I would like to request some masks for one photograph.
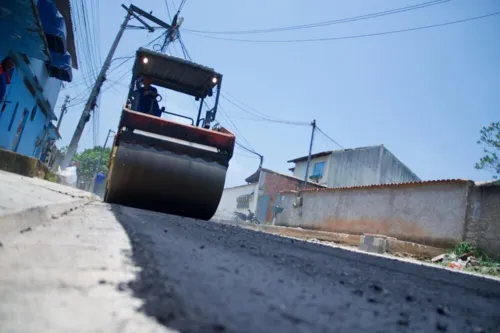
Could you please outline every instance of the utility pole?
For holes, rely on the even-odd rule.
[[[94,86],[87,101],[70,144],[61,166],[63,169],[68,166],[76,153],[77,147],[86,124],[90,118],[90,113],[95,107],[97,97],[105,80],[106,73],[110,66],[111,61],[119,42],[130,19],[132,14],[131,10],[127,10],[127,14],[109,51],[105,61],[97,78]]]
[[[311,124],[312,128],[310,143],[309,152],[306,166],[306,170],[304,180],[304,189],[307,188],[308,180],[308,175],[311,158],[313,144],[315,131],[316,129],[316,120],[314,119]]]
[[[76,152],[78,144],[86,124],[89,121],[91,112],[94,108],[101,88],[106,78],[106,73],[110,66],[114,53],[131,17],[135,18],[145,26],[150,32],[154,32],[154,28],[144,22],[144,20],[138,16],[140,15],[166,29],[172,34],[172,30],[178,28],[178,24],[174,27],[166,23],[147,12],[131,4],[128,8],[124,5],[121,6],[128,12],[112,45],[95,83],[87,102],[85,106],[78,124],[61,166],[64,169],[69,165]]]
[[[105,149],[109,138],[111,134],[112,133],[116,133],[116,132],[110,129],[109,128],[108,132],[103,148],[104,149]]]
[[[112,132],[113,133],[117,133],[109,128],[108,132],[103,148],[103,150],[105,150],[108,140]],[[100,169],[102,159],[102,155],[100,155],[97,163],[95,172],[97,172],[98,169]]]
[[[70,101],[70,96],[66,94],[61,110],[60,116],[57,123],[56,129],[59,134],[59,132],[60,128],[64,114],[68,113],[67,112],[67,106]],[[61,161],[64,157],[59,154],[57,154],[53,164],[51,168],[54,171],[56,171],[61,162]]]
[[[67,104],[69,103],[70,97],[71,96],[67,95],[66,94],[65,99],[61,108],[61,111],[56,128],[57,131],[59,132],[63,117],[67,112]]]

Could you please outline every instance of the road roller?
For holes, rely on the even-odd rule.
[[[211,219],[217,209],[223,191],[228,167],[234,151],[235,135],[215,122],[223,76],[213,69],[182,59],[140,47],[136,52],[128,97],[122,108],[118,129],[115,135],[108,167],[109,171],[104,198],[105,202],[187,217],[205,220]],[[188,95],[199,103],[196,117],[169,111],[168,101],[160,108],[162,97],[158,92],[157,86]],[[205,100],[210,97],[215,100],[213,107],[209,107]]]

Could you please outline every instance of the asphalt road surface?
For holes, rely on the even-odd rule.
[[[468,275],[433,269],[359,253],[284,238],[227,225],[176,217],[119,206],[109,206],[98,202],[6,240],[0,253],[0,331],[11,332],[61,331],[68,332],[159,332],[171,329],[183,332],[286,332],[500,332],[500,284]],[[29,282],[43,285],[44,293],[51,292],[51,301],[38,295],[35,302],[30,302],[26,292],[37,293],[23,278],[32,265],[19,263],[28,256],[27,250],[43,252],[40,248],[33,249],[34,244],[53,247],[55,242],[66,242],[70,237],[72,246],[65,243],[66,255],[55,248],[50,261],[40,254],[37,260],[38,274],[32,273]],[[80,268],[68,278],[81,280],[79,288],[49,284],[57,277],[53,267],[65,257],[66,268],[71,271],[71,261]],[[111,290],[122,295],[129,293],[140,305],[112,294]],[[52,241],[40,241],[42,233],[46,239],[52,235]],[[44,323],[43,329],[33,326],[37,322]],[[70,291],[78,289],[72,302]],[[57,330],[53,328],[57,320],[62,321]],[[138,266],[140,271],[127,278]],[[66,256],[78,256],[78,260],[71,260]],[[46,273],[51,266],[51,276]]]

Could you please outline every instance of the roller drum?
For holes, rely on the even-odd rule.
[[[110,170],[105,201],[138,208],[205,220],[211,219],[217,209],[223,190],[227,168],[218,163],[148,147],[130,143],[120,143],[115,149]]]

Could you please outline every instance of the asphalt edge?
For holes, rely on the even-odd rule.
[[[5,237],[15,233],[21,232],[57,218],[94,201],[86,198],[80,198],[66,202],[32,207],[24,210],[0,216],[0,236]]]
[[[313,243],[306,240],[284,236],[253,229],[243,227],[236,224],[231,224],[227,223],[227,225],[266,235],[283,243],[291,243],[295,246],[299,246],[305,250],[316,251],[335,256],[355,262],[376,266],[399,273],[407,274],[433,281],[443,282],[481,293],[487,296],[495,295],[495,297],[500,297],[500,280],[496,278],[464,271],[459,271],[426,263],[420,262],[406,261],[399,258],[388,257],[373,253],[349,250],[341,247],[333,247],[319,243]]]

